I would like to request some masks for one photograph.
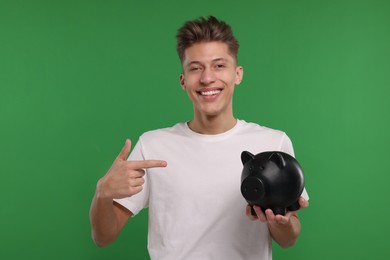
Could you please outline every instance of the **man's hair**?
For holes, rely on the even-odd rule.
[[[203,17],[185,22],[183,26],[178,30],[177,36],[177,51],[180,59],[183,63],[184,58],[184,54],[186,49],[197,43],[206,42],[210,42],[214,41],[226,43],[228,46],[229,52],[237,63],[237,57],[239,46],[238,40],[234,37],[231,27],[223,21],[219,20],[213,16],[206,17],[208,18]]]

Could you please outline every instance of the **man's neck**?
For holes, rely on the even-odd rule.
[[[214,117],[213,116],[201,117],[196,117],[188,123],[189,128],[195,132],[202,134],[213,135],[222,133],[227,131],[231,129],[236,125],[237,121],[238,120],[233,117],[233,115],[232,115],[228,117],[222,117],[218,116]]]

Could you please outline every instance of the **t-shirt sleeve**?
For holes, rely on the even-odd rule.
[[[293,146],[291,141],[289,137],[284,133],[282,138],[281,147],[281,151],[286,153],[294,157],[295,157]]]
[[[284,134],[281,145],[281,151],[289,154],[294,157],[295,157],[293,146],[291,141],[289,137],[285,134]],[[305,200],[309,200],[309,197],[305,187],[301,195]]]
[[[133,215],[137,215],[142,209],[148,207],[149,195],[149,186],[147,176],[145,173],[144,177],[145,183],[144,183],[142,191],[130,197],[119,199],[114,199],[114,201],[125,207],[133,213]],[[138,160],[144,160],[144,158],[142,150],[142,145],[141,141],[138,141],[127,160],[127,161]]]

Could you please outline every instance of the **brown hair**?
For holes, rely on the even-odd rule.
[[[237,62],[237,55],[239,47],[239,44],[237,40],[234,36],[231,28],[229,25],[213,16],[206,17],[208,18],[202,17],[198,19],[185,22],[183,26],[179,29],[176,37],[177,39],[177,50],[180,60],[183,61],[184,59],[184,53],[187,48],[191,47],[195,43],[216,41],[228,44],[229,52]]]

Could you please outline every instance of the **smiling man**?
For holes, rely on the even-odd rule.
[[[227,44],[223,42],[211,41],[196,43],[186,49],[183,53],[182,61],[183,71],[180,77],[180,82],[182,87],[187,93],[193,104],[194,114],[193,120],[188,123],[190,129],[198,133],[205,134],[216,134],[224,132],[234,127],[236,120],[233,116],[232,101],[235,86],[241,82],[243,74],[243,67],[237,66],[235,57],[231,55]]]
[[[230,26],[214,17],[208,17],[186,22],[178,31],[177,40],[177,49],[182,65],[180,80],[181,88],[186,91],[193,105],[193,118],[187,122],[177,124],[172,127],[145,132],[139,139],[130,155],[131,141],[127,139],[125,145],[107,173],[98,182],[95,195],[91,205],[90,216],[93,239],[98,246],[104,246],[113,242],[129,219],[137,214],[144,208],[149,208],[148,248],[151,259],[247,259],[272,259],[272,238],[283,247],[293,246],[300,233],[301,225],[296,212],[288,212],[285,216],[273,214],[272,210],[268,209],[263,213],[259,207],[254,207],[258,217],[252,217],[249,207],[240,193],[240,180],[242,168],[240,157],[242,151],[246,150],[255,153],[272,150],[278,150],[294,155],[291,142],[287,135],[283,132],[234,118],[232,102],[235,86],[239,85],[243,77],[243,68],[237,64],[238,42],[233,35]],[[308,207],[308,197],[305,189],[299,201],[302,209]]]

